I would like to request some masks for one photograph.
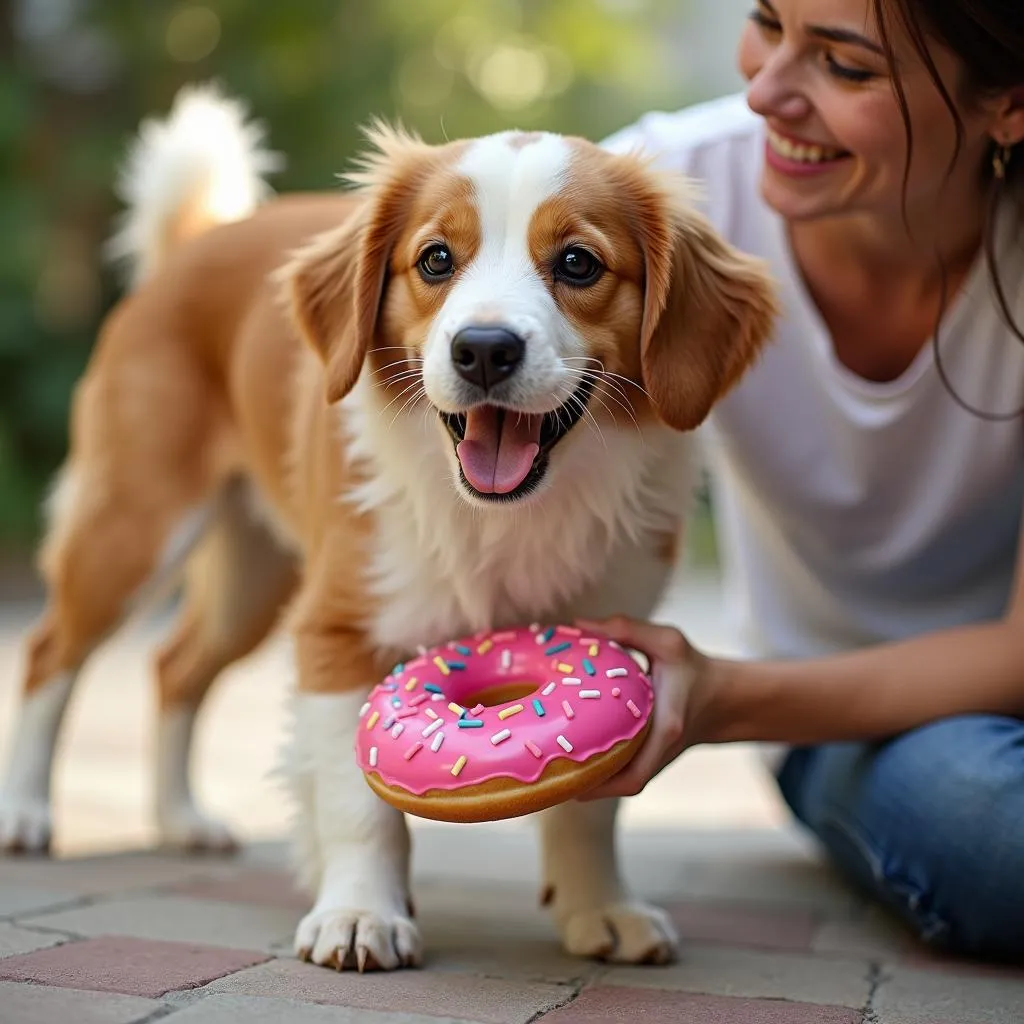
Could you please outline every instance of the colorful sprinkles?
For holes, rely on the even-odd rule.
[[[469,763],[469,754],[453,751],[454,761],[422,755],[425,746],[436,755],[445,743],[445,725],[455,724],[459,730],[486,729],[488,745],[496,748],[516,738],[517,725],[547,718],[549,710],[539,697],[552,697],[560,685],[573,688],[569,695],[584,701],[600,700],[603,690],[596,688],[598,675],[610,679],[628,678],[633,670],[620,666],[604,669],[593,661],[600,656],[603,642],[612,650],[624,650],[616,643],[587,636],[574,626],[542,626],[534,622],[529,629],[548,662],[552,676],[531,699],[501,704],[492,709],[479,702],[468,708],[447,696],[444,680],[467,668],[474,657],[492,653],[505,672],[513,668],[515,644],[523,634],[517,631],[479,632],[469,640],[446,644],[446,656],[419,647],[420,657],[407,664],[399,663],[378,687],[376,698],[364,702],[358,713],[368,732],[379,726],[397,741],[409,725],[413,730],[413,739],[392,749],[385,742],[385,771],[390,758],[401,757],[406,763],[419,756],[457,779]],[[550,733],[561,726],[554,743],[568,755],[581,743],[575,722],[584,713],[567,699],[556,696],[559,706],[551,732],[539,732],[534,740],[519,734],[518,741],[534,759],[543,760]],[[376,769],[381,761],[381,748],[367,736],[369,766]],[[644,716],[635,700],[626,699],[625,708],[635,720]],[[618,685],[609,688],[612,699],[625,696]],[[521,722],[518,717],[529,708],[534,714]],[[428,681],[432,668],[437,670],[436,681]],[[415,668],[421,673],[401,678]],[[432,703],[440,701],[443,706],[435,711]],[[438,711],[449,711],[454,718],[447,717]],[[468,746],[469,753],[481,748]],[[423,680],[423,668],[429,677]]]

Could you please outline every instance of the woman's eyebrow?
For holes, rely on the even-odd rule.
[[[869,38],[851,30],[817,25],[811,25],[806,28],[807,34],[818,38],[837,43],[859,45],[878,55],[885,56],[885,51],[880,44]],[[778,14],[770,0],[758,0],[759,5],[767,10],[772,16],[777,18]]]
[[[858,45],[884,57],[885,52],[882,46],[876,42],[851,30],[811,25],[806,30],[809,35],[832,42]]]

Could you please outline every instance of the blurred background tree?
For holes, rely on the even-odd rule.
[[[119,293],[119,282],[101,256],[118,207],[113,188],[116,169],[141,118],[166,111],[176,90],[187,82],[217,78],[268,126],[270,145],[287,156],[287,168],[272,181],[276,189],[332,188],[360,145],[359,127],[375,114],[399,120],[432,141],[515,127],[561,130],[599,139],[651,108],[673,109],[735,86],[731,55],[739,14],[737,0],[291,0],[0,0],[0,369],[0,553],[29,550],[39,533],[41,497],[66,448],[67,414],[72,387],[87,360],[98,324]]]

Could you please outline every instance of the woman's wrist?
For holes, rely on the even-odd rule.
[[[740,738],[739,734],[743,728],[740,724],[745,717],[742,707],[743,678],[745,666],[743,662],[721,658],[703,656],[692,686],[687,715],[687,746],[700,744],[725,742]]]

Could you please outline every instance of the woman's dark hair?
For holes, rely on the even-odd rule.
[[[873,12],[889,66],[906,133],[908,149],[904,177],[905,191],[913,143],[913,133],[903,88],[898,74],[891,36],[892,27],[907,34],[949,111],[956,129],[956,143],[949,165],[955,163],[963,142],[963,126],[956,101],[942,81],[928,49],[929,39],[937,42],[958,57],[964,70],[963,82],[958,83],[961,102],[1024,85],[1024,0],[872,0]],[[1014,319],[1000,280],[996,258],[996,213],[1002,194],[1009,190],[1016,195],[1019,214],[1024,173],[1024,143],[1019,142],[1010,149],[1003,180],[989,180],[990,195],[983,242],[988,269],[1003,318],[1020,341],[1024,343],[1024,335]],[[989,413],[973,408],[953,393],[939,360],[937,323],[934,339],[937,370],[956,400],[968,410],[987,419],[1002,420],[1024,415],[1024,408],[1010,413]],[[945,304],[945,268],[939,318]]]

